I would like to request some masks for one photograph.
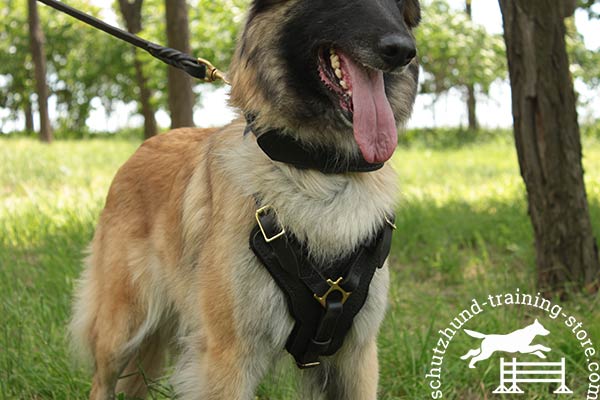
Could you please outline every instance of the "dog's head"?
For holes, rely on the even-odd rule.
[[[302,140],[318,145],[337,146],[342,153],[360,153],[370,163],[383,162],[390,158],[397,143],[397,129],[404,124],[410,114],[416,93],[418,73],[415,44],[412,30],[420,20],[420,8],[417,0],[254,0],[230,70],[232,84],[231,103],[243,111],[258,114],[257,126],[286,129]]]
[[[536,318],[535,321],[530,325],[533,326],[534,330],[537,335],[546,336],[550,333]]]

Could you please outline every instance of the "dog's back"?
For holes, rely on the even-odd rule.
[[[168,315],[169,300],[161,292],[164,287],[158,280],[164,280],[169,268],[174,269],[180,263],[183,235],[181,226],[183,198],[198,162],[206,156],[207,143],[214,130],[182,129],[148,139],[119,170],[111,185],[86,262],[87,267],[79,283],[71,326],[74,344],[83,356],[94,356],[97,370],[105,363],[120,372],[133,351],[145,340],[152,343],[146,336],[157,328]],[[154,348],[144,366],[148,373],[160,371],[163,348],[154,343]],[[130,380],[129,385],[136,388],[129,393],[142,395],[146,392],[139,378]],[[97,374],[97,380],[114,380],[114,371],[104,376],[101,369]],[[113,387],[99,392],[92,392],[91,398],[105,398]],[[95,382],[95,387],[103,387],[102,382]],[[138,369],[133,365],[129,369],[134,372]]]

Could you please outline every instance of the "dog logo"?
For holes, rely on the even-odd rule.
[[[462,361],[472,357],[468,368],[475,368],[475,364],[480,361],[488,359],[493,353],[499,351],[512,353],[533,354],[545,360],[546,356],[543,352],[550,352],[551,348],[538,344],[532,345],[531,343],[537,335],[547,336],[550,332],[536,319],[533,323],[523,328],[507,334],[502,335],[498,334],[485,334],[465,329],[464,330],[469,336],[479,339],[483,339],[479,348],[473,349],[469,351],[461,357]]]

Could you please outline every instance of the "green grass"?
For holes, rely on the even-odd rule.
[[[512,292],[518,287],[524,292],[535,293],[534,255],[531,228],[526,211],[526,201],[513,147],[507,139],[495,140],[444,149],[410,145],[399,149],[394,159],[403,190],[397,217],[398,230],[395,235],[391,257],[392,284],[390,308],[380,336],[380,399],[425,399],[431,391],[425,378],[440,329],[444,329],[452,318],[472,303],[471,299],[484,299],[489,294]],[[65,334],[65,324],[68,319],[73,282],[81,269],[80,261],[91,236],[111,179],[119,166],[137,148],[138,142],[119,140],[64,141],[47,146],[30,139],[0,140],[0,399],[83,399],[89,389],[89,372],[72,363]],[[504,333],[522,327],[536,317],[553,333],[542,342],[567,356],[568,384],[581,399],[586,390],[585,357],[578,342],[562,323],[533,308],[507,306],[486,311],[465,326],[469,329],[486,332]],[[479,343],[461,332],[454,338],[445,356],[442,375],[444,398],[455,399],[495,398],[490,393],[498,383],[497,356],[470,370],[458,357]],[[586,178],[595,233],[600,238],[600,143],[590,139],[584,145]],[[581,295],[561,304],[565,311],[581,320],[596,345],[600,343],[600,315],[596,298]],[[295,399],[294,387],[285,371],[268,378],[258,391],[259,399]],[[554,399],[544,384],[523,385],[529,399]],[[169,389],[160,381],[153,392],[156,398],[165,398],[157,392]]]

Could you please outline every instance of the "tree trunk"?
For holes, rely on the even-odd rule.
[[[467,104],[468,120],[468,124],[469,130],[475,131],[478,130],[478,124],[476,114],[476,106],[475,89],[474,84],[466,84],[467,92]],[[472,19],[472,13],[471,0],[466,0],[465,7],[465,11],[469,19]]]
[[[34,123],[32,105],[30,100],[28,99],[26,102],[24,109],[25,127],[25,131],[28,133],[34,132]]]
[[[136,75],[136,79],[140,92],[140,101],[142,114],[144,118],[144,139],[147,139],[157,134],[158,130],[154,109],[151,103],[152,92],[148,85],[148,80],[144,73],[142,64],[139,58],[139,50],[133,48],[134,56],[134,64]]]
[[[476,131],[479,129],[476,113],[476,104],[475,89],[473,84],[469,84],[467,87],[467,104],[468,120],[468,124],[469,130]]]
[[[591,226],[582,169],[580,136],[575,103],[575,98],[566,50],[564,19],[573,8],[565,2],[553,0],[499,0],[503,16],[504,34],[507,49],[512,95],[515,139],[521,173],[526,185],[529,203],[529,212],[534,230],[539,289],[546,294],[562,294],[571,289],[577,290],[584,288],[597,292],[600,269],[597,246]]]
[[[144,118],[144,138],[147,139],[157,134],[158,130],[155,115],[155,110],[151,103],[152,92],[148,84],[148,78],[145,76],[139,56],[138,50],[134,48],[133,51],[136,80],[139,90],[141,111]],[[130,33],[136,34],[140,32],[142,28],[141,9],[143,0],[134,0],[133,4],[127,0],[119,0],[119,7],[125,21],[127,29]]]
[[[170,66],[168,68],[168,100],[171,118],[171,128],[194,126],[193,115],[193,106],[195,101],[195,97],[192,88],[192,82],[191,77],[184,72]],[[165,0],[166,12],[167,38],[168,46],[186,53],[190,54],[188,15],[186,0]]]
[[[31,52],[34,65],[36,88],[38,99],[38,105],[40,120],[40,132],[39,136],[41,141],[48,143],[52,141],[52,130],[49,118],[48,105],[48,88],[46,80],[46,57],[44,47],[44,36],[41,29],[36,0],[28,0],[28,16]]]

